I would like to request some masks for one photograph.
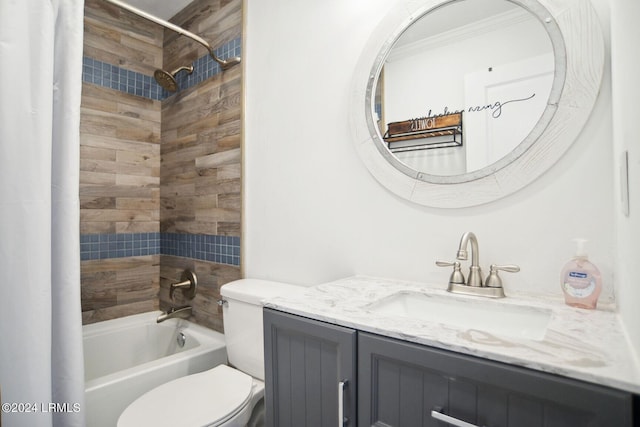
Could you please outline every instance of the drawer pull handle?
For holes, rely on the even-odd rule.
[[[344,416],[344,393],[345,389],[348,384],[348,380],[341,380],[338,385],[338,423],[339,421],[338,427],[345,427],[348,423],[348,418]]]
[[[453,426],[458,427],[479,427],[475,425],[458,419],[441,413],[435,410],[431,410],[431,416],[436,419],[448,423]]]

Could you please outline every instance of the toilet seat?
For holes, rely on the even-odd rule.
[[[125,409],[118,420],[117,427],[138,427],[143,425],[175,427],[176,426],[187,427],[218,426],[231,418],[244,408],[251,399],[253,378],[242,372],[225,365],[220,365],[207,371],[182,377],[164,384],[142,395]]]

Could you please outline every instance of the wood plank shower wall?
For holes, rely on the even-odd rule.
[[[241,108],[242,66],[234,67],[166,99],[162,106],[161,232],[170,233],[240,236],[241,204]],[[240,267],[180,257],[162,255],[160,274],[160,307],[165,310],[168,306],[190,303],[194,308],[195,319],[198,323],[222,331],[222,316],[216,301],[220,298],[219,289],[221,285],[240,278]],[[196,0],[175,16],[171,21],[201,36],[215,47],[240,37],[242,28],[242,0]],[[164,70],[171,70],[190,64],[207,53],[206,49],[190,39],[166,30],[164,42]],[[169,301],[168,290],[170,283],[180,277],[181,271],[187,268],[194,270],[199,278],[199,294],[191,301],[183,301],[179,294],[174,302]]]
[[[81,119],[81,235],[106,235],[136,233],[171,233],[240,236],[241,200],[241,65],[160,101],[127,93],[88,82],[83,83]],[[194,307],[194,321],[222,331],[221,315],[215,302],[222,284],[240,278],[240,266],[158,254],[87,260],[81,261],[83,322],[88,323],[188,303]],[[85,56],[148,76],[157,68],[172,70],[181,65],[187,65],[207,53],[205,48],[194,42],[98,0],[85,0]],[[214,47],[242,36],[242,1],[196,0],[171,20],[208,40]],[[199,293],[193,301],[182,301],[180,295],[172,303],[168,298],[168,286],[187,268],[194,270],[199,276]]]

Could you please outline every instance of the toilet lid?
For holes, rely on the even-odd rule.
[[[225,365],[220,365],[214,368],[204,372],[179,378],[159,386],[142,395],[127,407],[121,415],[118,421],[118,427],[163,426],[199,427],[219,424],[237,413],[250,400],[253,380],[249,375]]]

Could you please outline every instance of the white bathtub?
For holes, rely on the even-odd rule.
[[[86,402],[85,413],[88,427],[114,427],[121,412],[134,400],[146,392],[159,385],[176,378],[203,371],[227,362],[227,358],[224,335],[182,319],[170,319],[159,324],[155,320],[162,312],[150,312],[137,315],[85,325],[83,329],[85,372],[85,396]],[[186,338],[183,348],[178,345],[178,337],[181,332]]]

